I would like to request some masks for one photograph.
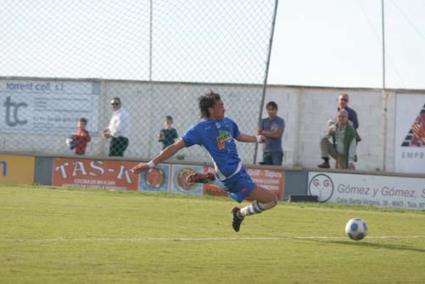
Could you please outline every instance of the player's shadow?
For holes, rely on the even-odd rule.
[[[329,243],[342,245],[359,247],[376,248],[394,250],[412,251],[416,252],[425,253],[425,249],[413,247],[405,245],[397,244],[388,244],[372,243],[362,240],[364,241],[349,241],[327,240],[328,241],[320,240],[314,240],[312,241],[317,241],[323,243]]]

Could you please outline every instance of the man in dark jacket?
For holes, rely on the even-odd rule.
[[[344,93],[339,96],[338,101],[338,106],[337,111],[344,109],[348,112],[348,119],[351,123],[353,127],[356,131],[356,141],[358,142],[362,140],[358,134],[358,130],[359,124],[357,115],[356,111],[349,107],[348,106],[349,99],[349,95]]]

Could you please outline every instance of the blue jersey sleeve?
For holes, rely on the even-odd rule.
[[[232,132],[233,138],[234,138],[238,137],[240,134],[240,132],[237,124],[233,121],[232,120],[233,128],[232,126],[233,130],[233,134]]]
[[[187,131],[183,136],[182,138],[185,143],[186,146],[188,147],[193,145],[196,144],[200,145],[201,143],[201,138],[202,136],[200,132],[196,127],[197,126],[194,126],[187,130]]]

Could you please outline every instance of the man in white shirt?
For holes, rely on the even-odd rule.
[[[111,138],[111,140],[109,152],[109,156],[117,156],[122,157],[129,144],[128,134],[130,127],[130,118],[129,114],[125,110],[121,108],[121,101],[119,97],[112,97],[110,104],[111,104],[113,113],[108,127],[103,130],[103,138]]]

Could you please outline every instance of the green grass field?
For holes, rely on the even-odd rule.
[[[246,218],[238,234],[231,229],[231,208],[236,204],[229,199],[97,190],[74,190],[33,186],[0,186],[0,283],[221,283],[425,283],[425,212],[377,209],[362,207],[348,207],[317,204],[289,204],[283,201],[274,209],[259,215]],[[347,220],[356,216],[364,218],[369,223],[369,235],[365,240],[356,242],[344,237],[344,227]]]

